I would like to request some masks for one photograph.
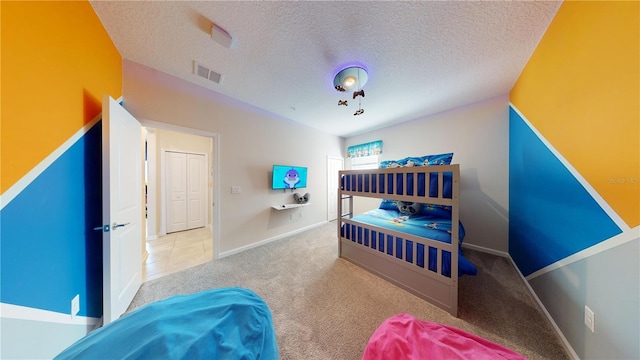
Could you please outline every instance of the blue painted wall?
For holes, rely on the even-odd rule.
[[[0,232],[2,240],[1,254],[0,302],[62,313],[70,313],[70,303],[75,294],[80,294],[80,316],[102,317],[102,233],[92,229],[102,223],[101,162],[101,122],[99,122],[57,159],[6,206],[1,210],[2,226]]]
[[[509,207],[510,211],[509,226],[509,252],[524,276],[532,273],[622,232],[620,229],[573,175],[541,140],[515,110],[510,106],[509,195]]]
[[[105,93],[116,99],[122,97],[122,58],[92,7],[88,1],[54,1],[48,2],[0,1],[2,40],[0,44],[2,56],[2,118],[0,176],[2,198],[0,238],[0,299],[3,309],[0,319],[0,358],[50,358],[91,330],[102,316],[102,235],[92,228],[101,224],[101,124],[95,121],[101,111],[101,97]],[[71,299],[80,294],[80,316],[71,319]],[[31,171],[42,171],[34,180]],[[47,69],[34,76],[33,69]]]
[[[640,238],[640,147],[638,135],[640,131],[639,56],[640,3],[635,1],[564,1],[510,93],[509,176],[509,252],[575,357],[585,359],[640,359],[640,274],[638,270]],[[595,313],[595,328],[592,332],[584,324],[585,305]]]

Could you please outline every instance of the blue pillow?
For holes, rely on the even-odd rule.
[[[445,165],[450,165],[453,157],[453,153],[443,153],[445,154],[426,155],[418,157],[408,157],[398,160],[388,160],[380,162],[379,168],[392,168],[396,167],[417,166]]]
[[[434,204],[423,204],[420,214],[432,218],[438,218],[451,219],[451,208],[450,206]]]
[[[394,201],[395,200],[383,199],[380,204],[379,209],[392,210],[398,210],[398,208]]]
[[[425,216],[432,218],[449,219],[451,218],[451,207],[445,205],[431,204],[421,203],[421,208],[419,214]],[[397,205],[393,200],[383,199],[379,205],[379,209],[389,210],[400,211]]]

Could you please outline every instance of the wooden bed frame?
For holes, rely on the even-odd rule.
[[[338,222],[339,256],[373,273],[447,311],[453,316],[457,316],[458,304],[458,270],[459,226],[452,226],[451,235],[451,244],[383,228],[353,220],[353,202],[355,197],[365,197],[423,203],[446,205],[451,207],[452,224],[459,224],[459,164],[436,166],[362,170],[344,170],[339,172],[340,182],[338,201],[338,209],[340,216]],[[407,246],[413,246],[411,254],[417,254],[416,246],[423,243],[424,249],[437,248],[437,266],[435,271],[419,266],[415,255],[407,257]],[[374,233],[384,241],[392,241],[392,254],[375,248],[375,239],[368,239]],[[451,252],[451,277],[442,274],[442,251]],[[443,197],[444,173],[452,173],[451,198]],[[429,178],[437,173],[437,195],[429,192]],[[427,180],[422,183],[424,189],[419,189],[418,175]]]

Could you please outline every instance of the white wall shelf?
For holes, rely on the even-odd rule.
[[[295,203],[293,204],[285,204],[274,206],[272,206],[273,209],[278,210],[283,210],[288,209],[301,207],[310,205],[310,203],[299,204]]]

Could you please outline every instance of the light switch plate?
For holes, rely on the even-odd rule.
[[[79,313],[80,309],[80,301],[79,294],[78,294],[72,299],[71,304],[71,309],[70,313],[72,318],[73,318]]]
[[[591,332],[596,332],[594,331],[595,325],[595,316],[593,311],[587,306],[585,306],[585,312],[584,319],[585,325],[589,328]]]

